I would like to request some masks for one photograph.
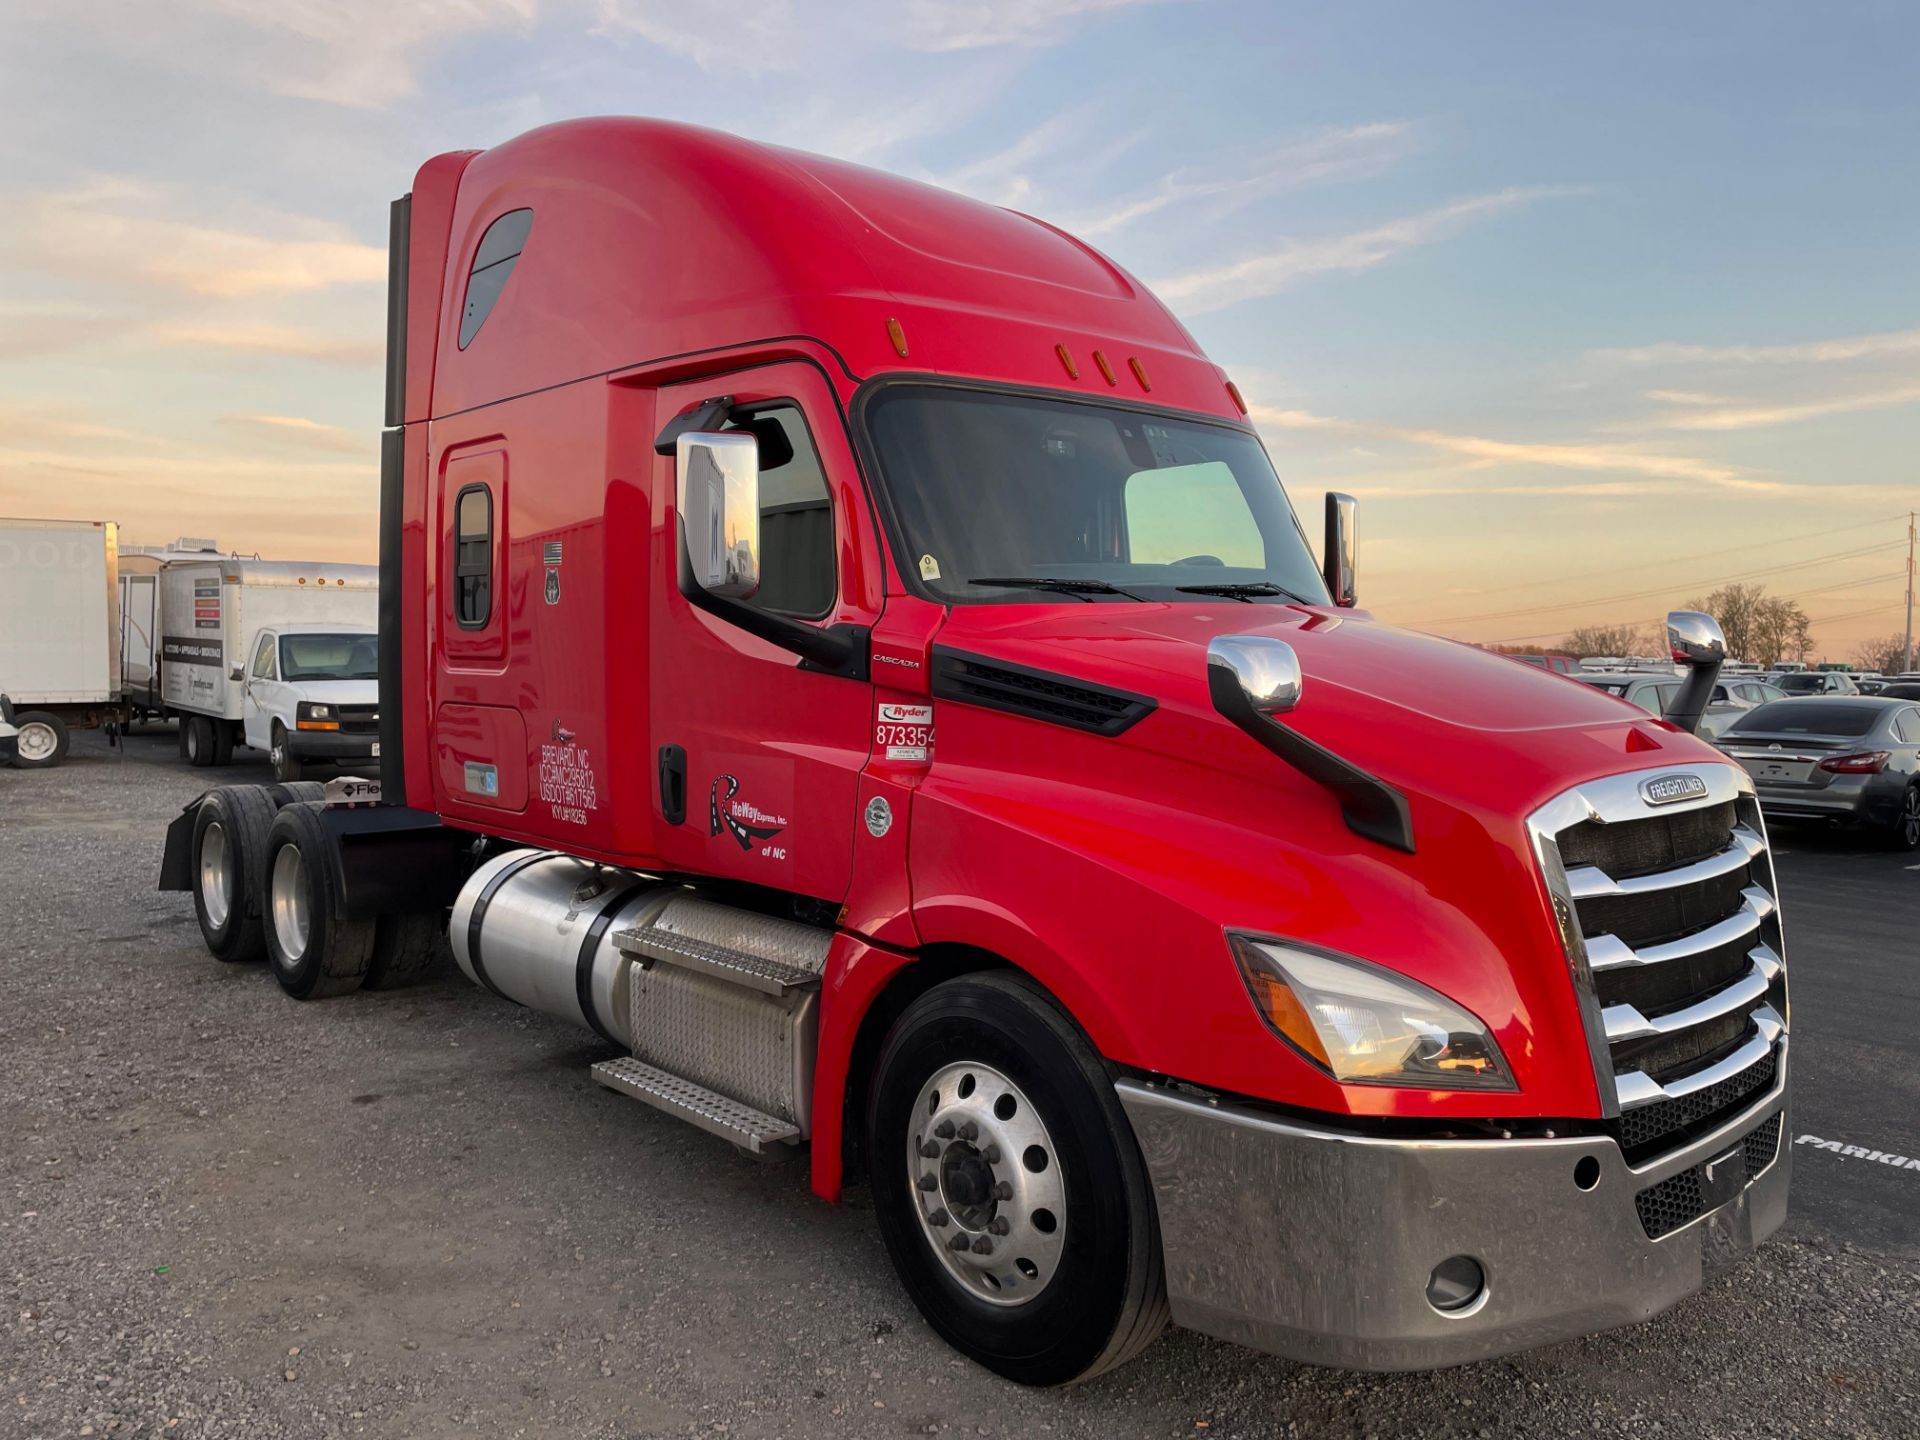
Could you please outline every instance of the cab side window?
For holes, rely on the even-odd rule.
[[[834,518],[831,501],[819,455],[800,409],[788,401],[737,412],[724,428],[753,434],[760,444],[761,572],[759,589],[747,603],[759,608],[799,618],[821,619],[831,611],[836,591]]]
[[[277,678],[276,654],[275,638],[270,634],[263,634],[260,639],[253,662],[251,672],[254,678],[273,680]]]
[[[483,628],[490,617],[493,561],[493,512],[491,489],[484,484],[465,487],[457,496],[455,510],[455,611],[457,623],[464,629]]]

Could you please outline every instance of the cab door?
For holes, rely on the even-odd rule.
[[[242,703],[242,725],[245,744],[266,751],[271,745],[271,726],[279,683],[277,635],[265,630],[257,638],[243,682]]]
[[[860,775],[870,752],[872,691],[869,681],[810,669],[793,653],[689,604],[679,591],[674,459],[655,456],[654,465],[648,704],[656,753],[655,795],[659,855],[670,867],[739,879],[838,903],[851,882]],[[817,368],[793,361],[658,390],[653,435],[679,413],[720,394],[735,397],[727,429],[747,429],[760,441],[762,581],[750,603],[809,626],[873,626],[884,597],[878,543],[836,398]]]

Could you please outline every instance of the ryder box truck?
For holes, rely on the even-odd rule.
[[[1122,1363],[1172,1322],[1304,1360],[1377,1370],[1447,1365],[1646,1319],[1779,1227],[1788,1195],[1786,958],[1765,829],[1746,774],[1692,734],[1724,649],[1706,616],[1674,615],[1669,638],[1690,679],[1664,719],[1557,675],[1378,622],[1355,606],[1352,501],[1330,496],[1319,566],[1234,386],[1138,279],[1047,223],[857,167],[664,122],[599,118],[428,161],[392,212],[387,419],[382,463],[378,803],[312,803],[250,786],[211,791],[169,827],[161,884],[190,892],[208,947],[227,961],[264,956],[285,992],[302,1000],[406,980],[440,931],[475,983],[597,1035],[601,1084],[757,1151],[802,1147],[822,1198],[862,1180],[899,1279],[932,1326],[963,1353],[1021,1382],[1066,1383]]]

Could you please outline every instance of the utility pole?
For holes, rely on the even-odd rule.
[[[1903,672],[1911,673],[1913,668],[1914,611],[1915,589],[1915,512],[1909,511],[1909,554],[1907,562],[1906,619]]]

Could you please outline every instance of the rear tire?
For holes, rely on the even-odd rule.
[[[61,763],[69,752],[71,737],[68,728],[59,716],[50,712],[28,711],[17,715],[12,722],[17,729],[15,766],[22,769],[50,768]]]
[[[227,722],[217,721],[213,722],[214,744],[212,763],[216,766],[225,766],[231,764],[234,745],[234,727]]]
[[[1034,1386],[1081,1382],[1134,1358],[1168,1323],[1162,1255],[1148,1174],[1106,1066],[1058,1003],[1023,975],[996,972],[966,976],[937,986],[910,1005],[888,1033],[875,1065],[866,1117],[866,1154],[878,1225],[901,1282],[927,1321],[950,1345],[1006,1378]],[[971,1237],[968,1251],[945,1255],[962,1233]]]
[[[182,718],[183,752],[190,765],[201,768],[213,765],[216,746],[214,726],[210,718],[202,715],[191,715]]]
[[[301,781],[303,773],[302,761],[290,753],[285,729],[276,721],[271,732],[271,741],[269,757],[276,780],[284,783]]]
[[[374,922],[349,920],[338,914],[336,900],[340,888],[336,848],[320,823],[321,804],[303,801],[281,809],[269,829],[261,878],[261,910],[269,965],[282,989],[296,1000],[318,999],[351,992],[362,985],[373,954]]]
[[[375,922],[375,938],[363,988],[371,990],[397,989],[427,980],[453,958],[446,934],[446,911],[432,911],[380,916]]]
[[[1896,818],[1887,837],[1889,846],[1897,851],[1910,852],[1920,849],[1920,785],[1911,785],[1904,794],[1901,812]]]
[[[260,787],[217,788],[204,798],[195,815],[192,848],[195,914],[206,946],[215,957],[230,964],[265,958],[259,879],[275,810],[272,798]]]

